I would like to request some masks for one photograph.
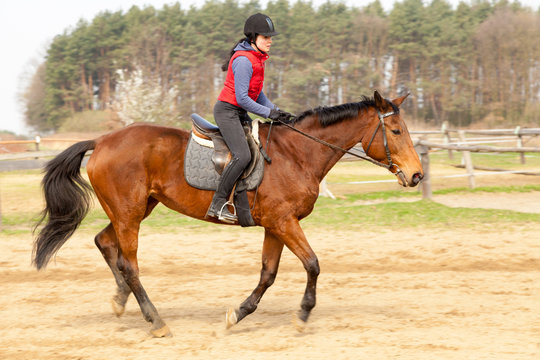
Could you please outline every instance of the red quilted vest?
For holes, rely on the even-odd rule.
[[[252,100],[256,101],[263,88],[265,62],[269,56],[265,54],[254,51],[236,51],[230,59],[224,86],[217,100],[239,106],[236,100],[234,81],[234,74],[232,70],[233,60],[239,56],[246,56],[250,61],[252,65],[253,71],[248,90],[248,95]]]

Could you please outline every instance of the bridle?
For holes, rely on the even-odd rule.
[[[369,150],[376,135],[379,129],[382,128],[383,138],[383,142],[388,162],[388,166],[387,168],[390,172],[392,167],[396,167],[396,175],[402,172],[398,166],[398,165],[393,163],[390,152],[386,133],[386,129],[384,119],[385,118],[399,113],[399,111],[393,111],[382,114],[377,109],[378,119],[379,117],[379,122],[372,136],[365,152],[368,157]]]
[[[404,183],[407,184],[406,178],[399,166],[392,161],[386,134],[386,127],[384,122],[384,118],[398,114],[400,111],[393,111],[382,114],[378,109],[377,111],[379,122],[373,134],[366,150],[365,151],[366,156],[357,154],[325,141],[317,138],[302,131],[279,119],[278,122],[312,140],[336,150],[370,162],[386,169],[391,172],[393,167],[396,170],[395,175],[401,178]],[[368,152],[379,129],[382,128],[383,136],[383,142],[388,162],[387,165],[368,156]]]

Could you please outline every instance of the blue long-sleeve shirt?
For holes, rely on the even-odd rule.
[[[236,101],[241,107],[247,111],[268,119],[270,112],[275,106],[266,96],[262,90],[256,101],[253,101],[248,95],[250,81],[253,73],[253,68],[249,59],[244,56],[238,56],[233,62],[231,67],[234,75],[234,82]],[[254,51],[249,42],[245,41],[236,46],[235,51]]]

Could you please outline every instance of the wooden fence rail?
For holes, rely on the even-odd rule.
[[[61,142],[74,143],[85,140],[85,139],[60,138],[41,138],[38,134],[34,139],[30,140],[0,140],[0,145],[7,145],[30,144],[35,144],[35,151],[40,151],[40,144],[43,142]]]
[[[487,129],[471,130],[449,129],[446,121],[442,126],[440,130],[420,131],[411,131],[411,135],[422,135],[424,138],[429,135],[441,135],[444,144],[449,145],[453,143],[451,133],[457,133],[460,140],[459,142],[453,142],[462,145],[471,144],[471,139],[466,138],[466,134],[475,135],[489,136],[489,138],[475,138],[473,142],[477,144],[486,143],[492,143],[509,142],[513,141],[508,137],[513,137],[517,147],[519,148],[523,147],[524,137],[535,137],[540,135],[540,128],[522,128],[520,125],[512,129]],[[453,148],[447,148],[449,159],[453,159]],[[525,164],[525,156],[523,151],[520,155],[521,164]],[[505,139],[494,139],[493,136],[505,136]]]
[[[480,152],[494,152],[498,153],[511,152],[524,153],[531,152],[540,153],[540,148],[534,147],[500,147],[488,146],[476,145],[470,146],[466,145],[444,144],[440,144],[420,139],[416,141],[416,145],[423,145],[431,148],[446,149],[459,151]]]
[[[442,149],[459,151],[463,153],[464,166],[466,169],[470,188],[475,188],[475,183],[474,166],[469,152],[496,153],[519,153],[524,157],[524,153],[540,153],[540,148],[536,147],[500,147],[476,145],[472,146],[468,145],[440,144],[421,139],[415,141],[415,147],[420,156],[424,172],[424,178],[421,183],[422,198],[431,200],[432,196],[429,153],[430,149]],[[460,140],[464,142],[464,132],[459,132]],[[525,173],[522,171],[512,171],[512,173]],[[528,175],[539,175],[535,173],[526,173]],[[501,169],[490,169],[493,171],[501,171]]]
[[[416,131],[414,130],[410,131],[410,134],[417,135],[439,135],[447,133],[457,133],[463,130],[466,134],[479,135],[496,135],[533,136],[540,135],[540,128],[522,128],[518,126],[512,129],[474,129],[476,130],[448,129],[444,123],[440,130],[436,130]]]
[[[13,160],[32,159],[36,159],[56,156],[57,155],[61,152],[61,150],[58,150],[54,151],[37,151],[27,152],[13,153],[0,154],[0,161],[5,160]]]

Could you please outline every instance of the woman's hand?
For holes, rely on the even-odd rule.
[[[269,118],[274,121],[278,121],[282,122],[287,123],[291,122],[294,117],[295,116],[290,113],[286,112],[282,110],[276,109],[272,109],[268,117]]]

